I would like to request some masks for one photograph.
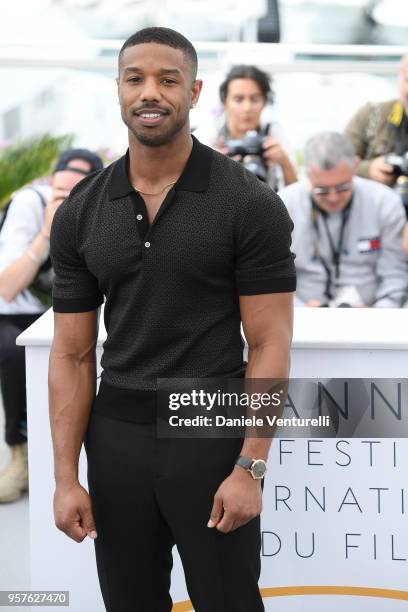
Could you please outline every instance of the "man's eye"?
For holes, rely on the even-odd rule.
[[[128,79],[128,82],[138,82],[140,81],[140,77],[132,77]]]
[[[162,82],[166,84],[174,84],[177,82],[173,79],[166,79],[168,78],[162,80]]]

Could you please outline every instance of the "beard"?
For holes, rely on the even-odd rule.
[[[134,125],[127,118],[122,116],[123,121],[136,140],[142,145],[152,147],[157,147],[170,144],[176,135],[184,128],[188,121],[189,118],[188,113],[186,116],[176,121],[166,129],[165,129],[156,134],[155,128],[145,128],[145,130],[136,129]]]

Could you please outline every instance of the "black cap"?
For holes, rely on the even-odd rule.
[[[94,171],[101,170],[103,167],[102,159],[96,154],[87,149],[67,149],[62,153],[58,159],[54,169],[54,173],[68,169],[79,174],[87,175]],[[88,162],[91,166],[89,172],[75,167],[70,168],[70,162],[75,159],[81,159]]]

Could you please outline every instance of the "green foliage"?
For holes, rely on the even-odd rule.
[[[35,282],[28,287],[28,288],[31,293],[36,297],[38,298],[40,302],[45,306],[43,307],[50,308],[52,305],[52,298],[51,293],[47,293],[43,291],[42,291],[35,286]]]
[[[48,134],[34,138],[18,144],[12,145],[0,151],[0,210],[9,200],[14,192],[26,185],[39,178],[46,176],[51,172],[53,164],[58,156],[64,149],[69,148],[73,138],[71,135],[67,135],[59,137],[53,137]]]

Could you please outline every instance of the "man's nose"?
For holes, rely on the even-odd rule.
[[[244,99],[242,103],[242,110],[246,112],[252,110],[252,103],[250,99]]]
[[[141,101],[156,101],[160,100],[161,96],[159,85],[155,79],[145,79],[141,93]]]
[[[337,202],[339,199],[339,193],[333,190],[331,190],[326,197],[327,197],[327,200],[331,203],[337,203]]]

